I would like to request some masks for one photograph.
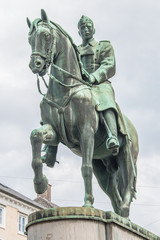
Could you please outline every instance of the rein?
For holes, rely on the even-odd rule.
[[[38,90],[41,95],[45,96],[45,94],[43,94],[40,88],[40,82],[38,74],[37,75],[37,84]],[[45,80],[43,76],[42,79],[46,87],[47,89],[48,87],[48,85]]]
[[[84,84],[88,86],[88,87],[92,87],[92,84],[84,81],[81,79],[70,73],[66,71],[54,64],[51,64],[60,71],[64,72],[65,73],[69,76],[79,81],[82,82],[80,83],[79,83],[71,84],[68,85],[63,83],[56,78],[50,73],[50,74],[47,73],[49,77],[50,78],[59,84],[64,87],[71,87],[69,88],[78,87],[82,85],[83,84],[80,84],[83,83]],[[37,84],[38,90],[41,95],[45,96],[45,94],[43,94],[40,88],[40,82],[38,74],[37,75]],[[47,89],[48,87],[48,85],[45,80],[44,77],[41,77],[46,87]]]
[[[75,79],[86,85],[90,86],[91,88],[92,84],[87,82],[82,79],[77,77],[76,75],[72,74],[69,72],[63,69],[52,63],[51,68],[53,66],[54,67],[60,71]],[[67,86],[74,86],[72,85],[64,85]],[[50,72],[50,76],[54,76],[51,74]]]
[[[75,79],[88,86],[88,87],[92,87],[92,84],[87,82],[82,79],[77,77],[76,75],[72,74],[69,72],[59,67],[52,62],[51,67],[54,67],[60,71]],[[51,70],[49,75],[47,72],[47,74],[49,77],[50,78],[56,82],[64,87],[69,87],[71,88],[81,86],[81,84],[80,83],[70,84],[68,85],[63,83],[52,75],[51,72]],[[40,83],[39,78],[37,73],[37,86],[40,94],[44,96],[45,94],[42,93],[40,87]],[[48,87],[48,86],[43,76],[42,79],[46,87],[47,89]]]
[[[73,74],[65,70],[53,63],[54,56],[56,55],[56,37],[52,37],[52,41],[50,47],[50,48],[46,55],[44,55],[37,51],[33,52],[31,56],[38,55],[44,58],[45,58],[45,63],[47,71],[47,73],[49,77],[50,78],[59,84],[64,87],[68,87],[72,88],[74,87],[78,87],[82,84],[79,84],[81,83],[84,84],[90,87],[92,87],[92,84],[83,80],[84,79],[80,78]],[[53,67],[62,72],[66,74],[74,79],[79,81],[80,83],[79,83],[71,84],[68,85],[62,82],[56,78],[51,74],[51,70],[50,69],[50,74],[48,74],[49,65],[51,64],[51,68]],[[49,27],[50,31],[52,36],[54,36],[54,32],[56,32],[56,29],[53,27],[52,27],[50,23],[48,24],[47,22],[47,27]],[[39,93],[44,96],[46,94],[43,94],[40,88],[40,81],[37,73],[37,85]],[[70,40],[73,45],[72,41],[66,33],[56,24],[52,22],[66,37],[70,39]],[[42,79],[46,87],[47,89],[48,87],[48,86],[43,76]],[[89,78],[89,74],[87,74],[88,76]]]

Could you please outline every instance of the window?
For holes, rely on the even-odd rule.
[[[4,229],[5,225],[5,207],[4,207],[0,205],[0,227],[3,227]]]
[[[24,234],[25,230],[25,227],[27,223],[27,217],[25,215],[19,214],[19,219],[18,224],[19,222],[18,227],[18,232]]]

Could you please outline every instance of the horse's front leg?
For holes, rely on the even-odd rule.
[[[35,176],[34,179],[34,186],[36,193],[41,194],[45,192],[48,186],[48,181],[44,174],[43,176],[42,167],[41,150],[43,141],[44,142],[53,142],[55,137],[55,133],[52,128],[51,125],[47,124],[44,125],[38,129],[36,129],[32,131],[30,139],[31,139],[32,151],[32,167],[34,171]]]
[[[92,161],[94,146],[94,132],[90,125],[89,127],[84,127],[82,131],[81,132],[81,141],[80,141],[82,156],[82,166],[81,168],[82,174],[84,181],[85,191],[84,206],[91,207],[93,207],[94,197],[93,198],[92,183],[92,175],[93,171],[92,166]]]

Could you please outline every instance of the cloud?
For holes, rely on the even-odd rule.
[[[1,28],[0,50],[1,54],[0,63],[1,68],[0,81],[1,90],[0,99],[1,118],[0,119],[1,145],[0,160],[0,181],[31,198],[35,198],[32,180],[33,176],[33,172],[31,166],[31,149],[29,137],[31,130],[39,127],[40,115],[40,111],[39,104],[42,98],[37,90],[36,79],[28,67],[31,51],[28,41],[28,28],[26,22],[27,15],[32,20],[40,16],[40,9],[44,7],[50,19],[60,24],[72,37],[77,44],[82,43],[78,34],[77,23],[83,14],[88,16],[94,20],[96,30],[95,39],[100,40],[110,40],[114,48],[117,62],[117,73],[111,80],[115,89],[116,99],[122,110],[131,120],[136,127],[139,136],[140,150],[140,154],[138,160],[138,186],[151,186],[151,188],[147,187],[137,187],[137,200],[133,202],[131,209],[131,220],[143,226],[155,221],[159,216],[159,206],[147,206],[150,205],[156,205],[160,196],[159,188],[152,188],[155,186],[160,186],[159,177],[159,160],[160,156],[159,147],[160,115],[159,110],[160,70],[159,66],[160,58],[159,44],[160,36],[160,32],[157,27],[160,20],[159,9],[160,5],[159,0],[137,0],[133,1],[125,0],[117,0],[109,1],[103,0],[85,1],[61,0],[56,2],[37,0],[33,2],[27,1],[15,0],[14,2],[5,0],[1,6],[0,14]],[[44,166],[44,171],[53,186],[53,194],[52,198],[56,204],[63,206],[70,205],[76,205],[80,206],[83,204],[84,192],[83,180],[81,174],[81,158],[76,156],[69,150],[61,145],[59,149],[58,158],[60,165],[56,164],[55,169],[50,169]],[[93,183],[95,202],[95,207],[106,210],[112,210],[109,198],[102,191],[94,178]],[[160,235],[158,222],[147,227],[152,231]],[[44,92],[47,90],[42,86]]]

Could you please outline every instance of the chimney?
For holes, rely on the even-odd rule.
[[[48,187],[46,191],[42,194],[37,194],[37,198],[39,198],[40,197],[45,199],[49,201],[50,203],[51,201],[51,189],[52,185],[48,184]]]

